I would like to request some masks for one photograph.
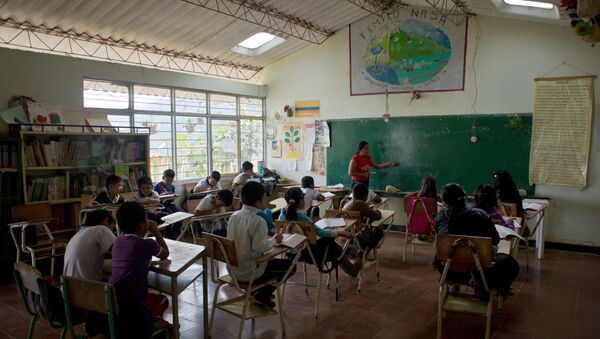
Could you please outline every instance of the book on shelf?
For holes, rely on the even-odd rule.
[[[35,178],[28,183],[27,192],[29,202],[52,200],[59,200],[66,199],[66,178],[63,176],[51,177]]]
[[[25,155],[27,166],[40,167],[81,166],[113,164],[118,165],[124,163],[145,161],[144,153],[145,143],[141,141],[131,141],[127,142],[122,138],[115,140],[109,140],[94,142],[90,140],[82,140],[74,138],[61,137],[54,140],[48,140],[44,141],[38,138],[26,140],[25,145]]]
[[[0,147],[0,168],[10,168],[15,169],[18,167],[17,160],[17,145],[2,144]]]

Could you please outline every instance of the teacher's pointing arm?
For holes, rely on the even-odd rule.
[[[377,169],[379,169],[393,167],[397,166],[399,164],[396,162],[387,162],[380,164],[378,164],[373,162],[372,161],[371,166]]]

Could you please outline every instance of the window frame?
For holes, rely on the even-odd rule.
[[[204,118],[207,122],[207,127],[206,131],[207,135],[207,175],[213,170],[212,131],[212,120],[229,120],[237,122],[237,167],[240,168],[244,159],[242,159],[241,124],[241,120],[258,120],[262,121],[262,161],[266,160],[265,159],[267,147],[266,136],[266,98],[258,96],[246,95],[217,91],[196,89],[176,86],[170,86],[142,83],[110,80],[99,78],[84,77],[81,82],[82,86],[81,97],[83,107],[90,112],[97,113],[104,113],[108,115],[128,116],[130,125],[125,127],[135,127],[135,114],[160,115],[170,116],[171,123],[172,167],[178,173],[177,164],[177,117],[183,117]],[[110,82],[116,84],[127,86],[129,91],[129,109],[124,109],[85,107],[83,97],[84,90],[83,85],[84,81],[95,81]],[[171,98],[171,112],[162,111],[134,110],[134,86],[141,86],[163,88],[169,89]],[[203,93],[206,95],[206,113],[176,112],[176,90]],[[211,114],[211,95],[222,95],[235,97],[235,115]],[[250,116],[241,114],[241,98],[261,99],[261,103],[262,116]],[[185,178],[180,181],[190,181],[199,179],[201,178]],[[235,173],[221,173],[226,175]]]

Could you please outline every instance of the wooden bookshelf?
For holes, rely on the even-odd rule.
[[[149,175],[149,133],[96,133],[86,132],[82,133],[51,131],[21,131],[23,182],[24,202],[28,204],[46,202],[53,204],[77,202],[82,194],[98,194],[104,186],[105,177],[114,173],[125,178],[126,190],[130,191],[137,186],[131,182],[143,175]]]
[[[0,272],[10,272],[15,259],[14,245],[9,230],[9,228],[5,226],[12,221],[12,217],[11,206],[22,203],[21,166],[20,139],[16,137],[2,137],[0,140],[0,235]],[[0,281],[6,280],[1,278]]]
[[[50,203],[56,211],[64,220],[64,227],[76,226],[77,215],[80,208],[82,195],[97,194],[104,189],[106,177],[113,174],[124,177],[124,191],[137,190],[137,178],[143,175],[150,175],[149,140],[149,128],[132,128],[132,133],[100,133],[87,131],[88,126],[69,126],[69,131],[39,130],[46,128],[35,125],[22,125],[19,132],[20,156],[22,202],[27,205]],[[73,129],[81,128],[81,132],[73,132]]]

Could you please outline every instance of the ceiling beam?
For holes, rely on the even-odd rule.
[[[240,64],[188,52],[178,51],[140,43],[85,33],[80,33],[58,27],[48,27],[44,25],[34,25],[29,22],[19,22],[10,18],[6,19],[0,18],[0,45],[10,48],[39,51],[49,53],[139,66],[180,72],[242,80],[249,80],[262,68],[252,65]]]
[[[335,32],[312,23],[309,21],[286,13],[272,7],[260,4],[255,0],[181,0],[187,3],[223,14],[234,18],[258,25],[280,33],[300,39],[315,44],[321,44]]]
[[[430,6],[440,12],[441,15],[445,17],[449,20],[454,24],[458,26],[462,24],[468,17],[476,15],[466,4],[463,0],[425,0]]]
[[[374,15],[381,16],[394,10],[407,5],[407,4],[399,0],[346,0],[349,2],[369,12]]]

